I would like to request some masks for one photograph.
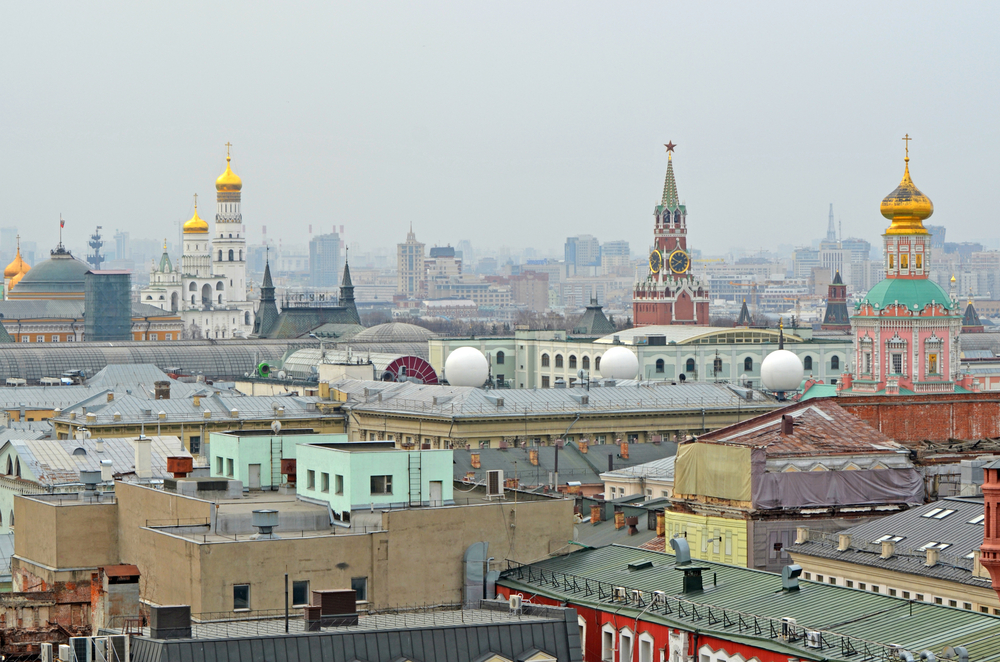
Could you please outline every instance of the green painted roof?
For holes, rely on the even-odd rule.
[[[874,308],[879,311],[896,302],[906,305],[909,310],[917,311],[922,310],[933,302],[942,305],[948,310],[957,311],[959,307],[937,283],[929,279],[915,279],[887,278],[872,287],[866,295],[858,302],[856,309],[866,303],[871,303]]]
[[[636,617],[773,650],[792,653],[808,659],[841,660],[890,659],[889,645],[899,645],[916,656],[925,649],[934,652],[940,660],[946,646],[966,646],[971,661],[984,662],[1000,660],[1000,617],[817,582],[799,580],[799,591],[781,591],[781,576],[738,566],[698,560],[690,565],[703,567],[704,591],[684,594],[681,590],[682,575],[671,554],[615,545],[579,551],[504,571],[497,584],[578,604],[595,605],[615,613],[630,625]],[[788,643],[780,638],[780,618],[796,618],[796,627],[822,631],[823,650],[809,649],[800,638]],[[613,587],[625,587],[628,604],[611,597]],[[655,590],[664,592],[664,600],[653,607],[648,603]],[[644,604],[633,603],[632,590],[642,591]],[[860,652],[848,654],[848,646]]]

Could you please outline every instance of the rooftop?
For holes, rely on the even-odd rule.
[[[591,384],[591,388],[489,390],[471,387],[380,382],[343,379],[331,382],[331,389],[338,391],[346,398],[346,405],[357,411],[412,413],[418,412],[441,417],[461,417],[545,415],[555,412],[579,413],[604,412],[680,411],[695,409],[741,409],[750,412],[756,408],[762,411],[773,409],[778,403],[772,397],[756,391],[742,391],[750,395],[748,400],[724,383],[692,383],[673,385],[669,382],[639,383],[633,382],[612,387]]]
[[[978,586],[990,587],[990,579],[973,576],[973,551],[983,543],[984,498],[980,497],[951,497],[878,519],[870,523],[846,529],[836,534],[826,534],[810,531],[808,541],[789,548],[789,552],[892,570],[903,573],[927,576]],[[926,566],[926,546],[933,543],[939,551],[939,562],[930,568]],[[894,542],[893,556],[882,559],[882,540]],[[839,551],[840,534],[850,534],[850,547],[843,551]]]
[[[613,344],[617,338],[620,343],[627,345],[647,344],[646,339],[652,336],[664,336],[666,343],[687,344],[755,344],[770,343],[777,344],[779,340],[779,329],[752,329],[725,327],[669,325],[651,325],[623,330],[609,334],[594,341],[601,344]],[[806,341],[802,337],[786,331],[783,338],[786,343],[800,343]]]
[[[619,468],[612,471],[605,472],[600,475],[602,480],[626,480],[638,478],[673,481],[676,456],[671,456],[632,466]]]
[[[766,449],[768,457],[781,457],[865,453],[898,454],[904,447],[842,408],[832,399],[819,399],[793,404],[736,424],[699,436],[697,442],[744,446]],[[781,434],[782,419],[787,415],[793,420],[792,434]]]
[[[966,646],[971,661],[988,662],[1000,659],[1000,617],[909,600],[829,584],[799,580],[800,591],[782,591],[782,577],[771,573],[701,560],[696,564],[704,568],[705,590],[683,593],[681,587],[683,566],[675,566],[674,555],[616,545],[594,549],[588,549],[525,566],[516,566],[504,572],[497,584],[559,600],[603,608],[629,621],[638,618],[729,639],[736,638],[760,647],[805,659],[848,660],[872,659],[886,661],[898,659],[898,646],[917,656],[923,650],[931,650],[940,658],[947,646]],[[806,645],[805,629],[820,632],[820,649]],[[795,618],[795,634],[790,640],[782,636],[784,618]]]
[[[113,438],[103,439],[89,438],[85,440],[21,439],[8,441],[5,445],[11,446],[17,453],[24,479],[28,479],[29,475],[38,483],[47,485],[80,483],[79,471],[101,471],[101,461],[112,460],[112,472],[119,475],[135,472],[135,441],[128,438]],[[150,437],[151,465],[153,477],[163,477],[169,475],[166,468],[166,457],[171,456],[191,456],[177,437]],[[5,471],[6,467],[0,467],[0,471]],[[99,443],[103,448],[98,450]]]

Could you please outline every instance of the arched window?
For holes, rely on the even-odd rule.
[[[177,292],[173,292],[171,296],[171,311],[177,311],[178,309],[179,296]]]
[[[504,365],[505,355],[503,351],[498,351],[496,354],[496,363],[499,365]]]
[[[569,368],[572,369],[576,369],[577,367],[577,357],[574,355],[570,355],[569,358]]]
[[[583,358],[582,356],[582,369],[587,370],[591,369],[590,368],[590,359],[588,356],[584,356]]]
[[[21,477],[21,470],[19,461],[19,457],[15,461],[15,476],[19,478]]]
[[[244,315],[244,324],[248,326],[251,324],[250,316],[250,312],[246,311]]]
[[[217,300],[218,300],[218,304],[222,305],[222,294],[219,294]]]
[[[218,261],[220,261],[220,263],[223,259],[223,253],[222,249],[219,249],[218,257]]]
[[[229,249],[228,254],[228,259],[230,262],[234,261],[234,251],[233,249]]]
[[[695,372],[695,360],[692,358],[687,358],[685,365],[685,372]]]
[[[803,365],[805,370],[813,370],[813,360],[811,356],[807,356],[804,358]]]
[[[13,472],[13,465],[12,458],[8,455],[7,462],[6,475],[11,475]]]
[[[189,291],[194,292],[195,292],[197,288],[196,283],[192,282],[189,285]]]
[[[595,370],[600,371],[600,367],[601,357],[599,356],[594,358],[594,364]]]
[[[239,261],[243,261],[242,249],[240,249],[239,252]]]
[[[224,284],[222,281],[218,281],[215,289],[218,291],[223,291],[224,289]]]
[[[151,295],[147,295],[146,300],[151,300],[154,298]]]
[[[831,357],[831,369],[834,370],[838,370],[839,368],[839,357],[835,355]]]
[[[192,294],[191,297],[191,304],[194,305],[195,305],[196,301],[196,299],[195,295]]]
[[[751,357],[747,357],[744,361],[744,370],[747,371],[752,371],[753,369],[753,360]]]
[[[563,368],[564,366],[563,356],[561,354],[557,354],[556,356],[555,354],[555,367],[558,368]]]
[[[541,366],[544,367],[549,367],[550,365],[550,358],[548,354],[542,354],[541,357]]]
[[[663,373],[664,369],[665,363],[663,359],[657,359],[655,365],[655,369],[656,373]]]
[[[165,299],[164,295],[159,295],[159,299],[160,301],[164,301]]]

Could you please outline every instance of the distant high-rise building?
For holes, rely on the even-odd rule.
[[[836,230],[832,203],[830,203],[829,210],[828,227],[826,237],[826,241],[831,242],[837,242],[837,234]]]
[[[309,256],[310,284],[314,287],[338,287],[338,274],[341,268],[340,262],[341,242],[339,233],[331,233],[314,236],[309,243]]]
[[[132,255],[129,232],[119,230],[114,234],[115,246],[115,260],[128,260],[132,259]]]
[[[425,245],[417,241],[411,226],[406,238],[406,242],[397,245],[397,294],[404,295],[408,297],[419,297],[424,288],[425,270]]]
[[[591,235],[581,235],[567,238],[564,249],[566,276],[585,275],[600,275],[595,272],[601,265],[601,246],[599,240]]]

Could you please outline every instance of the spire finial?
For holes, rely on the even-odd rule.
[[[196,192],[194,195],[193,193],[194,201],[194,207],[196,213],[197,211],[197,201],[198,195]]]
[[[783,344],[784,340],[783,335],[783,318],[779,318],[779,350],[783,349]]]
[[[230,153],[230,149],[232,145],[231,142],[227,142],[225,145],[227,149],[227,163],[229,162],[231,158]]]
[[[664,145],[668,154],[668,161],[672,159],[672,153],[676,145],[670,141]]]
[[[167,240],[168,239],[164,238],[163,247],[163,251],[166,252],[167,252]]]
[[[908,154],[908,142],[913,139],[909,137],[908,133],[905,135],[903,139],[905,144],[905,157],[904,161],[908,163],[909,159]]]

